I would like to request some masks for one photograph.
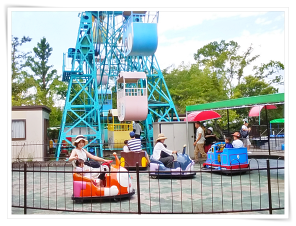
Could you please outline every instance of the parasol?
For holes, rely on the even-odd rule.
[[[217,112],[213,111],[194,111],[187,115],[188,122],[189,121],[204,121],[218,118],[222,118],[221,117]],[[184,118],[184,121],[186,121],[186,118]]]
[[[249,117],[256,117],[260,116],[260,111],[261,113],[262,108],[269,109],[274,109],[278,108],[274,105],[258,105],[253,107],[252,107],[249,113]]]

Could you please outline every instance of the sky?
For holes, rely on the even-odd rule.
[[[240,51],[242,54],[250,45],[254,48],[253,55],[261,55],[254,63],[246,68],[245,72],[252,75],[252,67],[255,65],[259,66],[263,63],[268,63],[270,60],[279,61],[285,64],[285,10],[230,10],[215,10],[185,9],[163,9],[159,11],[158,34],[158,46],[155,54],[161,70],[173,65],[176,67],[183,62],[187,65],[195,62],[193,55],[198,49],[211,42],[224,40],[228,42],[232,40],[237,42],[241,46]],[[29,36],[33,40],[23,45],[20,49],[25,52],[32,51],[33,47],[36,47],[38,42],[44,37],[53,49],[52,55],[49,59],[49,64],[58,70],[58,74],[62,74],[63,54],[67,52],[68,48],[75,48],[80,19],[77,14],[83,11],[66,11],[62,9],[43,9],[33,8],[29,9],[25,8],[13,8],[11,11],[11,35],[18,37]],[[279,86],[279,92],[284,92],[284,86]]]

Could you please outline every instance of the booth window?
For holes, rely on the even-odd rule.
[[[26,120],[12,120],[12,124],[11,129],[12,140],[25,140],[26,138]]]

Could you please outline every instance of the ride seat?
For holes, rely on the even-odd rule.
[[[162,164],[163,166],[163,163],[161,161],[153,159],[152,157],[150,160],[150,163]]]

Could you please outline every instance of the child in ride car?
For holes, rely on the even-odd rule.
[[[129,140],[125,140],[124,142],[123,151],[125,152],[129,152],[128,141]]]
[[[229,142],[231,142],[231,138],[230,137],[226,137],[225,140],[225,148],[233,148],[233,145]]]
[[[76,168],[76,172],[82,172],[78,174],[80,174],[84,177],[90,178],[92,182],[98,187],[104,186],[103,182],[105,175],[105,173],[93,173],[90,171],[98,171],[101,169],[99,168],[95,168],[95,169],[86,165],[84,165],[84,160],[80,159],[79,159],[75,161]]]

